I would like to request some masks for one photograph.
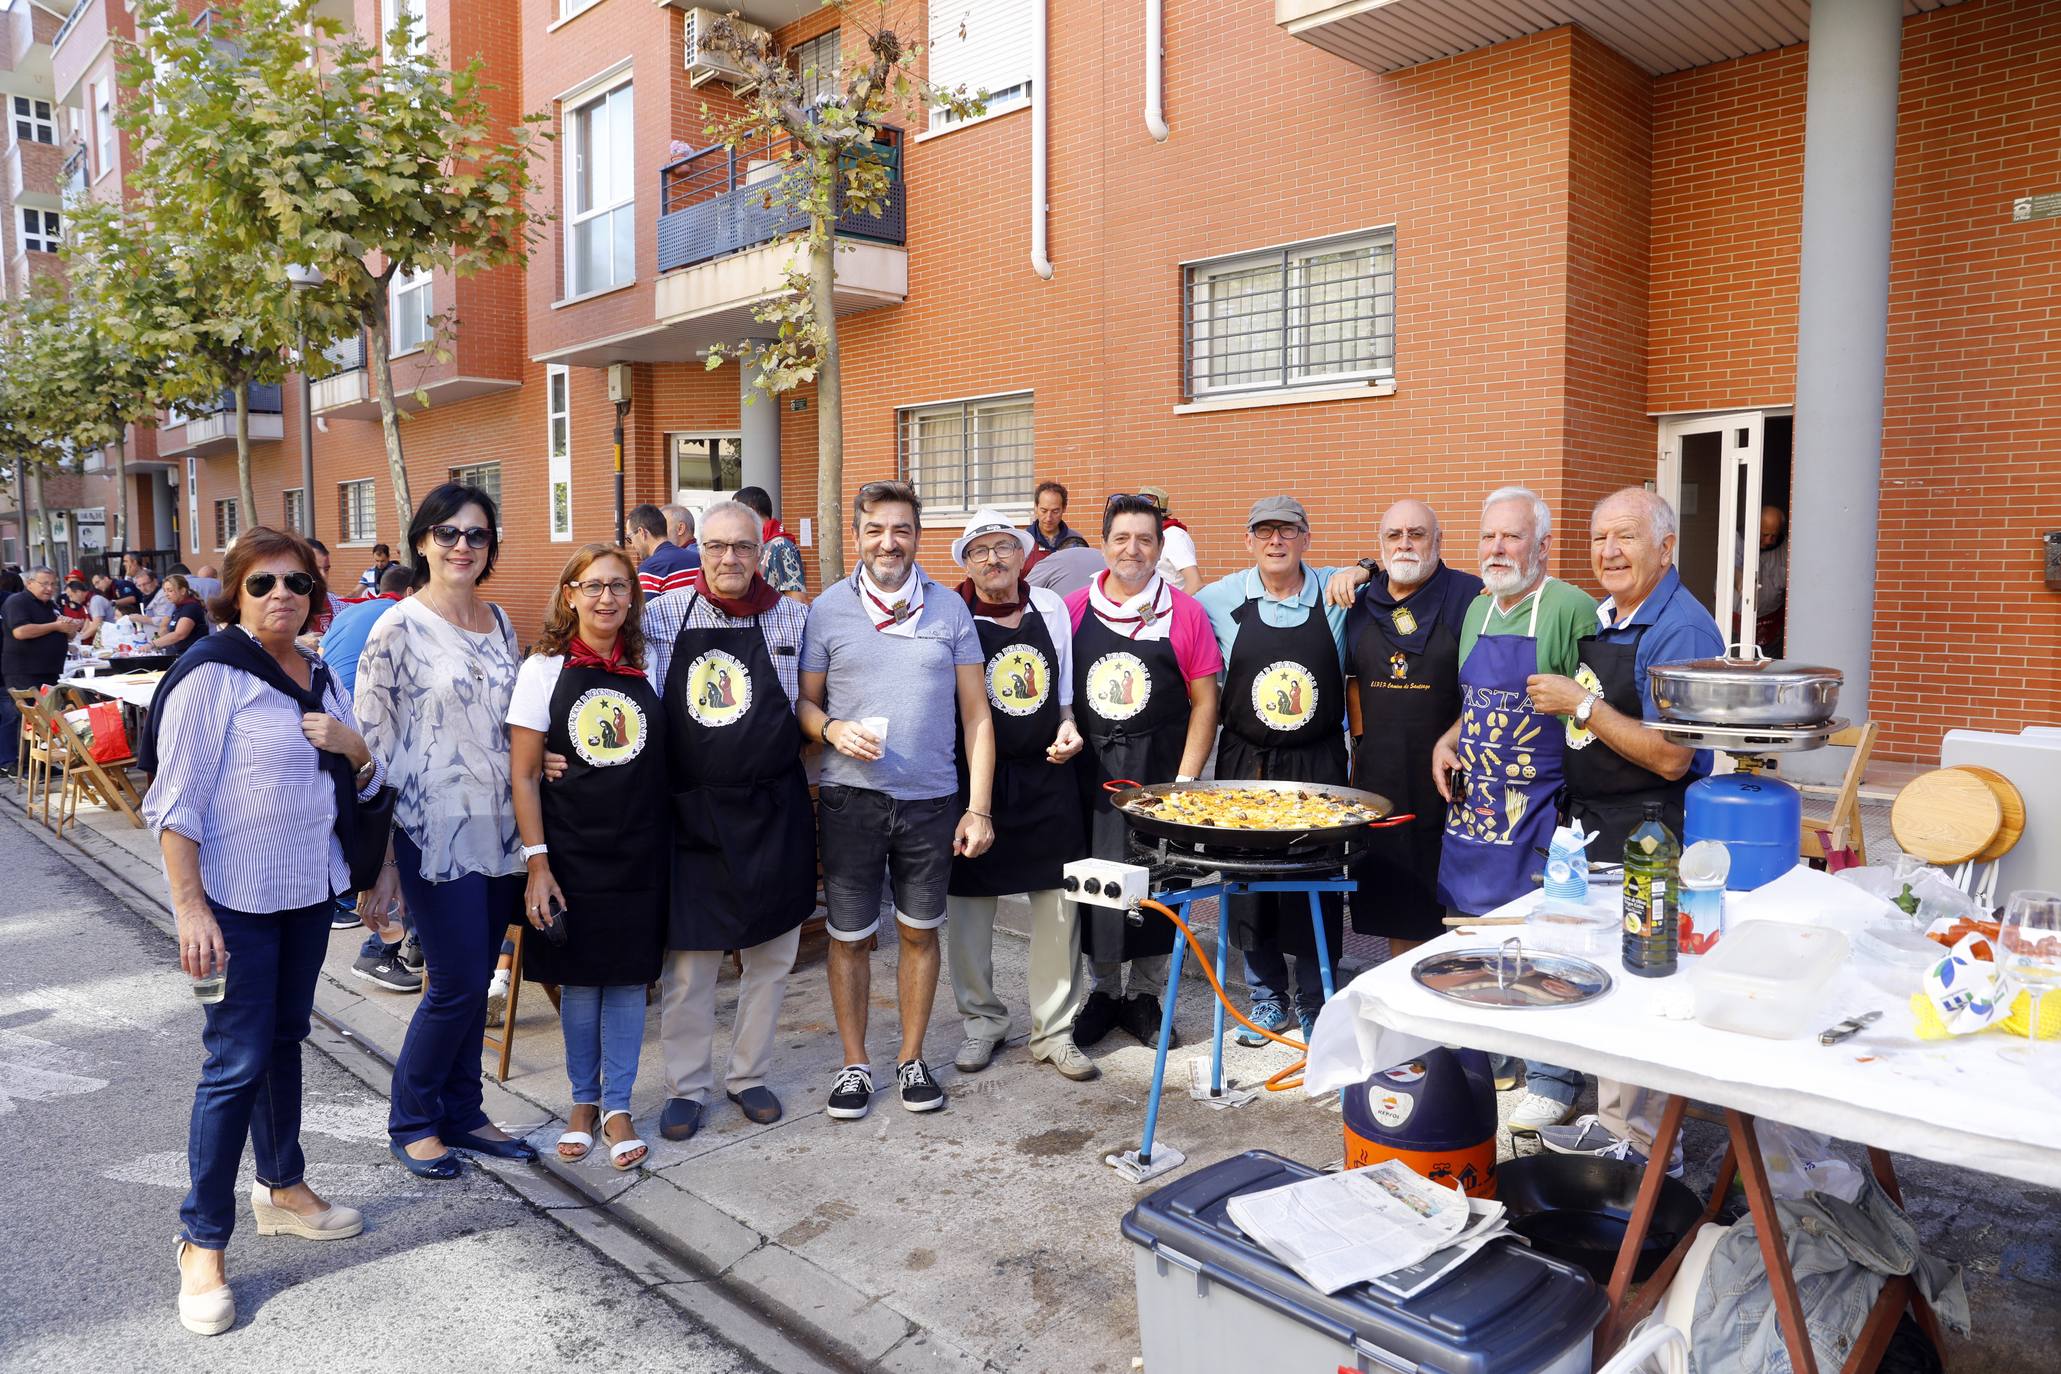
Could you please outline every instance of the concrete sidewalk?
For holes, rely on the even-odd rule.
[[[866,1120],[833,1122],[821,1110],[838,1058],[822,962],[797,971],[789,982],[770,1084],[788,1107],[782,1122],[756,1127],[718,1096],[693,1141],[675,1145],[659,1137],[655,1119],[665,1095],[652,1008],[634,1107],[650,1155],[638,1170],[614,1172],[601,1152],[568,1167],[551,1154],[569,1104],[556,1014],[538,987],[524,987],[509,1080],[497,1087],[488,1055],[488,1109],[505,1128],[529,1133],[546,1158],[543,1169],[498,1165],[492,1170],[543,1208],[604,1210],[637,1230],[685,1272],[856,1363],[885,1370],[1128,1371],[1138,1350],[1131,1257],[1117,1224],[1141,1193],[1103,1164],[1103,1156],[1137,1145],[1153,1056],[1119,1031],[1092,1051],[1105,1076],[1075,1085],[1026,1057],[1019,1034],[986,1072],[960,1076],[949,1064],[962,1035],[943,986],[926,1050],[952,1100],[943,1113],[903,1113],[892,1090],[893,949],[875,958],[873,1049],[879,1094]],[[1975,1337],[1949,1343],[1958,1371],[2033,1369],[2024,1352],[2061,1346],[2061,1240],[2049,1223],[2061,1198],[1984,1175],[1900,1157],[1898,1169],[1919,1232],[1938,1253],[1967,1266]],[[1199,1164],[1259,1146],[1320,1166],[1342,1155],[1342,1125],[1334,1104],[1268,1092],[1239,1110],[1218,1111],[1186,1098],[1186,1060],[1207,1053],[1209,994],[1191,983],[1184,990],[1160,1136]],[[349,972],[361,935],[337,931],[316,1000],[318,1012],[376,1055],[393,1057],[417,998],[376,990]],[[118,817],[89,810],[63,843],[105,881],[164,911],[164,887],[153,840]],[[1719,1128],[1691,1120],[1686,1130],[1691,1183],[1706,1188],[1722,1142]],[[1226,1061],[1234,1081],[1254,1082],[1288,1063],[1288,1051],[1228,1049]],[[997,985],[1020,1000],[1026,946],[1009,938],[996,941]],[[726,973],[718,992],[727,1028],[736,981]]]

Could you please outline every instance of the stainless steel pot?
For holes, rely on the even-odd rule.
[[[1841,670],[1763,657],[1758,649],[1736,646],[1721,657],[1656,665],[1648,669],[1653,695],[1665,720],[1711,725],[1799,727],[1818,724],[1834,717],[1843,676]]]

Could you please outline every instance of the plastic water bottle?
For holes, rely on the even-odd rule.
[[[1678,869],[1681,851],[1676,837],[1664,826],[1662,804],[1651,801],[1644,806],[1644,819],[1627,840],[1624,852],[1623,923],[1622,960],[1626,973],[1643,977],[1662,977],[1674,974],[1678,967]]]

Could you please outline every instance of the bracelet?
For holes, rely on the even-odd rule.
[[[987,819],[992,820],[991,812],[983,811],[969,807],[965,809],[965,813]]]
[[[383,861],[382,868],[397,869],[398,866],[396,861],[392,858]]]
[[[839,722],[839,718],[831,718],[827,716],[821,729],[821,735],[823,742],[830,743],[829,736],[829,730],[831,726]]]

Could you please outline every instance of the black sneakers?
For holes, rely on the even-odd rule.
[[[1158,1045],[1162,1015],[1162,1004],[1156,996],[1140,993],[1127,997],[1121,1005],[1119,1015],[1121,1027],[1148,1048]],[[1177,1031],[1168,1028],[1167,1049],[1176,1048],[1180,1043]],[[1075,1041],[1079,1043],[1078,1032]]]
[[[900,1064],[898,1070],[902,1107],[913,1112],[925,1112],[945,1107],[946,1095],[935,1079],[927,1063],[919,1058]]]
[[[864,1117],[869,1111],[873,1085],[869,1066],[849,1064],[840,1071],[834,1083],[826,1105],[826,1115],[834,1119],[855,1120]]]
[[[1119,1023],[1120,1006],[1116,998],[1095,990],[1086,1000],[1077,1016],[1072,1028],[1072,1037],[1075,1044],[1081,1047],[1092,1046],[1107,1036]]]
[[[389,991],[405,993],[420,992],[423,985],[423,978],[402,966],[395,952],[382,952],[375,954],[361,954],[354,962],[352,972],[357,977]]]

